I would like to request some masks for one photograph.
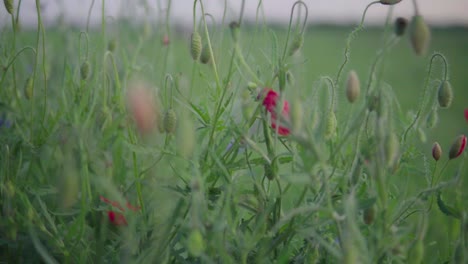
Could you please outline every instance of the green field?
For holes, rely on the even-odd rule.
[[[208,25],[215,63],[203,64],[193,61],[190,52],[190,34],[176,28],[153,26],[150,30],[117,21],[86,32],[78,28],[45,28],[43,32],[29,29],[14,32],[10,26],[2,29],[0,36],[0,153],[0,263],[98,263],[102,262],[183,263],[410,263],[418,240],[424,244],[423,263],[453,263],[455,248],[467,252],[468,228],[468,209],[466,153],[447,163],[450,146],[457,136],[468,133],[468,123],[463,114],[468,107],[468,28],[432,28],[430,49],[426,56],[415,56],[407,34],[396,40],[376,66],[372,90],[382,92],[383,115],[367,111],[365,93],[373,62],[384,43],[393,37],[393,28],[363,28],[351,42],[349,60],[336,87],[337,135],[329,140],[322,131],[327,127],[330,96],[322,77],[327,76],[334,80],[343,61],[346,40],[353,27],[309,26],[305,32],[303,47],[294,55],[281,61],[287,30],[281,27],[241,25],[238,48],[246,63],[238,58],[228,25],[219,25],[214,32]],[[291,104],[291,116],[296,102],[301,102],[301,133],[292,132],[289,137],[280,137],[266,125],[272,119],[255,99],[264,85],[279,90],[275,73],[283,70],[278,65],[286,65],[291,77],[283,95]],[[170,105],[177,115],[175,133],[143,133],[135,124],[129,92],[136,82],[147,86],[156,103],[160,120]],[[440,52],[448,61],[448,74],[454,95],[450,108],[438,110],[438,124],[433,128],[427,128],[425,120],[432,107],[437,105],[437,92],[444,70],[440,57],[435,58],[429,78],[427,73],[432,52]],[[361,82],[361,97],[351,105],[344,96],[348,70],[356,70]],[[126,200],[140,208],[124,207],[125,225],[119,225],[107,213],[119,207],[100,196],[125,204]],[[398,158],[387,167],[386,140],[395,133],[399,145]],[[423,100],[426,78],[429,89],[420,118],[404,142],[403,136]],[[436,168],[430,150],[436,140],[443,147],[443,155]],[[375,210],[375,221],[368,225],[363,222],[362,215],[369,208]],[[83,79],[80,67],[89,62],[90,72]],[[440,179],[431,187],[432,174],[441,170]],[[256,77],[258,88],[250,93],[247,87]],[[170,43],[166,47],[161,40],[169,33]],[[439,190],[443,201],[435,202]],[[201,31],[203,42],[207,43],[205,32]],[[455,209],[443,212],[447,204]]]

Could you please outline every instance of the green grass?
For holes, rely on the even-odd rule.
[[[163,31],[156,28],[147,36],[141,28],[115,21],[104,33],[97,30],[89,32],[88,54],[85,49],[86,40],[78,29],[45,28],[45,39],[32,30],[19,31],[15,36],[10,28],[4,28],[0,38],[0,62],[3,67],[0,91],[0,117],[12,123],[11,127],[0,127],[0,204],[2,208],[0,227],[0,259],[5,262],[62,263],[118,262],[227,263],[406,263],[417,240],[424,243],[424,264],[451,261],[457,245],[467,233],[466,220],[442,212],[436,202],[436,191],[442,191],[442,201],[467,215],[465,154],[448,163],[433,191],[428,192],[435,163],[432,159],[431,148],[435,140],[443,146],[443,159],[437,163],[437,172],[445,165],[451,143],[460,134],[467,134],[467,123],[463,117],[467,96],[468,30],[459,28],[433,29],[429,56],[414,56],[407,36],[402,37],[388,52],[377,68],[373,90],[383,90],[384,115],[366,112],[364,93],[372,64],[385,36],[383,28],[365,28],[352,40],[350,57],[336,89],[337,138],[327,140],[323,132],[327,122],[330,96],[321,77],[328,76],[334,79],[342,62],[347,37],[353,27],[308,27],[300,54],[286,59],[288,68],[295,81],[286,86],[285,97],[292,105],[301,102],[303,132],[280,138],[268,127],[269,117],[246,87],[254,78],[233,54],[234,44],[226,27],[211,36],[219,80],[215,76],[212,65],[194,64],[189,52],[189,35],[171,32],[169,47],[162,44]],[[421,119],[415,126],[426,134],[426,141],[412,128],[405,143],[400,139],[421,102],[430,56],[433,51],[441,52],[448,59],[450,80],[455,96],[451,108],[439,110],[439,124],[430,130],[423,123],[430,108],[423,108]],[[287,32],[281,28],[270,29],[250,26],[241,27],[240,50],[248,66],[260,81],[277,90],[278,52],[282,51]],[[171,94],[179,125],[174,135],[154,132],[146,136],[141,136],[127,107],[127,94],[134,80],[143,81],[161,102],[160,112],[169,108]],[[125,205],[125,200],[142,207],[137,212],[126,209],[127,226],[112,226],[106,212],[117,209],[99,199],[101,195]],[[344,88],[347,72],[355,69],[361,80],[361,97],[353,106],[345,99]],[[394,132],[400,142],[399,160],[396,166],[386,167],[386,139]],[[441,80],[443,71],[440,60],[436,59],[429,81]],[[370,208],[376,212],[372,225],[363,224],[362,213]],[[87,80],[80,79],[80,67],[86,59],[92,67]],[[35,79],[33,96],[29,99],[24,95],[28,76]],[[27,46],[34,48],[39,56],[27,49],[8,67],[16,52]],[[113,53],[107,51],[108,40],[116,40],[117,46]],[[407,205],[413,213],[405,217],[397,217]],[[433,87],[427,100],[432,104],[437,90]],[[271,181],[267,176],[269,168],[275,176]],[[250,120],[259,120],[250,128]],[[362,155],[356,155],[357,144]],[[362,117],[369,115],[368,124]]]

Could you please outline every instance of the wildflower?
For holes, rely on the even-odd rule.
[[[264,95],[262,104],[271,115],[272,122],[271,125],[274,130],[278,129],[278,134],[285,136],[289,135],[290,129],[281,124],[277,125],[278,121],[280,122],[289,121],[290,117],[289,116],[290,108],[288,100],[284,100],[282,109],[279,120],[276,111],[277,102],[279,99],[279,94],[275,91],[266,87],[260,95]]]
[[[159,114],[158,108],[151,92],[149,88],[142,84],[136,84],[131,87],[128,93],[128,105],[137,126],[137,127],[141,134],[147,134],[151,132],[157,122],[158,112]]]
[[[109,210],[107,213],[109,221],[114,225],[118,226],[122,225],[126,225],[128,224],[125,217],[122,212],[124,212],[125,208],[121,206],[120,202],[110,200],[102,196],[100,196],[100,200],[103,202],[108,204],[120,210],[121,212],[120,212],[113,210]],[[126,206],[126,208],[130,210],[135,212],[140,210],[140,206],[134,206],[127,201]]]
[[[452,145],[449,151],[449,159],[454,159],[461,155],[463,152],[466,146],[467,139],[465,135],[459,135]]]

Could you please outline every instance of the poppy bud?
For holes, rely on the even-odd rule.
[[[337,121],[335,113],[332,110],[328,116],[326,125],[325,130],[325,138],[329,139],[335,136],[336,134]]]
[[[90,70],[90,65],[88,61],[87,61],[83,62],[83,63],[80,68],[80,72],[81,78],[82,80],[86,80],[89,76]]]
[[[5,8],[10,15],[13,15],[13,0],[4,0],[4,4]]]
[[[408,24],[408,20],[407,19],[402,17],[398,17],[395,21],[394,29],[397,36],[401,36],[404,35],[405,32]]]
[[[450,106],[453,99],[453,91],[451,85],[448,81],[445,81],[441,83],[438,90],[438,100],[440,107],[445,108],[449,107]]]
[[[304,40],[303,34],[297,34],[291,44],[289,50],[289,55],[291,56],[295,53],[302,47]]]
[[[414,15],[411,22],[410,34],[411,42],[416,55],[421,56],[426,54],[428,49],[431,36],[430,30],[425,22],[423,17],[419,15]]]
[[[199,32],[193,32],[191,38],[191,47],[190,45],[191,51],[191,55],[193,59],[195,61],[199,59],[201,54],[202,44],[201,36],[197,33]]]
[[[451,147],[449,151],[449,159],[454,159],[461,155],[463,152],[466,146],[467,139],[465,135],[460,135],[454,142]]]
[[[108,46],[107,47],[108,51],[113,52],[115,51],[117,45],[117,41],[114,39],[113,39],[108,42]]]
[[[176,128],[177,117],[175,111],[172,109],[168,109],[164,117],[164,127],[166,132],[169,133],[174,133]]]
[[[31,99],[33,96],[33,79],[30,77],[28,77],[25,83],[24,90],[24,94],[27,100]]]
[[[197,257],[201,255],[205,249],[205,242],[203,238],[202,233],[197,229],[196,229],[192,231],[188,237],[187,242],[187,248],[189,252],[192,256]]]
[[[231,35],[234,42],[236,42],[238,41],[239,33],[239,29],[240,25],[236,22],[234,21],[230,23],[229,26],[231,30]]]
[[[440,144],[437,142],[435,142],[432,148],[432,155],[435,161],[438,161],[440,158],[442,154],[442,150]]]
[[[397,137],[394,133],[392,133],[387,136],[385,143],[386,157],[387,167],[392,167],[397,159],[399,154],[399,145],[400,145],[399,141]]]
[[[431,110],[431,111],[428,115],[426,119],[426,124],[427,128],[434,128],[436,125],[438,121],[438,118],[437,109],[435,108]]]
[[[206,64],[210,61],[211,57],[211,52],[210,54],[209,46],[206,44],[205,44],[202,49],[200,57],[200,61],[204,64]]]
[[[360,91],[360,82],[357,73],[353,70],[349,72],[347,81],[346,92],[346,96],[349,102],[352,103],[359,97]]]
[[[384,5],[394,5],[402,1],[400,0],[380,0],[380,3]]]

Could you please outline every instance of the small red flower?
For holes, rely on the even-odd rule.
[[[262,104],[271,115],[272,122],[271,124],[272,128],[276,130],[278,121],[278,119],[276,111],[277,103],[279,99],[279,94],[275,91],[269,88],[265,88],[259,96],[263,96],[263,100]],[[279,117],[279,121],[278,134],[285,136],[289,135],[290,131],[286,126],[281,125],[281,121],[289,121],[290,117],[289,115],[290,109],[288,100],[284,100],[280,118]]]
[[[466,121],[468,122],[468,108],[464,110],[464,116]]]
[[[123,225],[127,225],[127,222],[124,215],[122,213],[111,210],[107,212],[107,213],[109,221],[114,225],[118,226]],[[103,202],[108,204],[118,209],[122,212],[124,212],[125,208],[121,206],[120,202],[110,200],[102,196],[100,196],[100,200]],[[126,208],[130,210],[135,212],[140,210],[141,207],[137,206],[134,206],[127,201],[126,206]]]
[[[170,40],[168,35],[164,35],[163,37],[163,41],[162,41],[164,46],[168,46],[170,44]]]

